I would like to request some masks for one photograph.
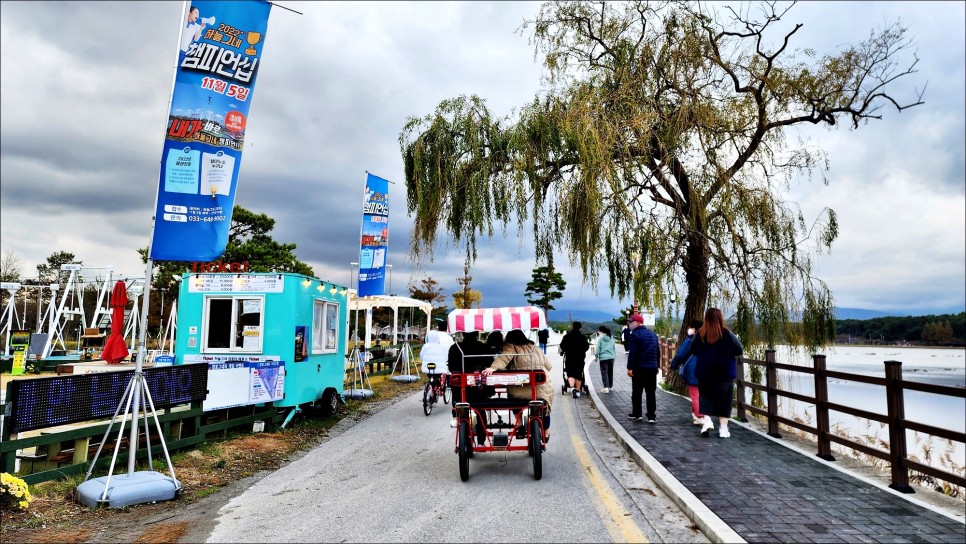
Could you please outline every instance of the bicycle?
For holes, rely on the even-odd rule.
[[[444,404],[449,404],[452,395],[452,391],[447,382],[445,374],[435,374],[436,363],[426,363],[429,370],[429,380],[424,387],[423,396],[423,411],[426,416],[430,415],[434,406],[438,402],[439,398],[443,399]]]

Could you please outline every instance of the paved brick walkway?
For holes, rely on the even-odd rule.
[[[657,389],[657,423],[629,420],[626,415],[630,412],[630,379],[625,375],[623,358],[618,356],[614,391],[608,394],[598,394],[598,409],[609,412],[619,425],[701,502],[747,542],[858,542],[881,543],[928,542],[966,542],[966,524],[907,500],[877,486],[832,468],[814,458],[778,444],[767,437],[735,424],[730,425],[731,439],[720,439],[715,430],[708,439],[700,436],[700,426],[692,425],[689,400]],[[591,360],[587,367],[589,381],[600,384],[599,368]],[[574,402],[592,402],[589,397]]]

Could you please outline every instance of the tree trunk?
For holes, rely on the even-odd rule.
[[[693,232],[688,236],[688,245],[683,264],[687,289],[684,314],[681,328],[678,338],[679,342],[683,341],[692,319],[703,319],[705,308],[708,298],[709,250],[707,240],[701,233]]]

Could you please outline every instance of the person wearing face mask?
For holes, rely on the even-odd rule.
[[[691,325],[687,332],[687,336],[678,349],[675,356],[670,365],[671,370],[677,370],[687,387],[692,404],[692,423],[695,425],[701,425],[704,421],[704,417],[700,410],[698,382],[695,372],[697,363],[696,357],[692,355],[685,357],[684,355],[689,353],[694,336],[697,330],[703,325],[703,320],[696,319],[691,321]]]

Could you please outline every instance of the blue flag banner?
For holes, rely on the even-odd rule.
[[[155,260],[190,261],[213,261],[222,255],[226,247],[236,192],[236,187],[252,95],[260,63],[271,4],[263,0],[219,1],[196,0],[188,6],[184,21],[174,87],[161,160],[160,179],[150,259]]]
[[[388,180],[367,173],[364,201],[360,248],[358,296],[385,295],[385,264],[388,245],[388,229],[389,211]]]

